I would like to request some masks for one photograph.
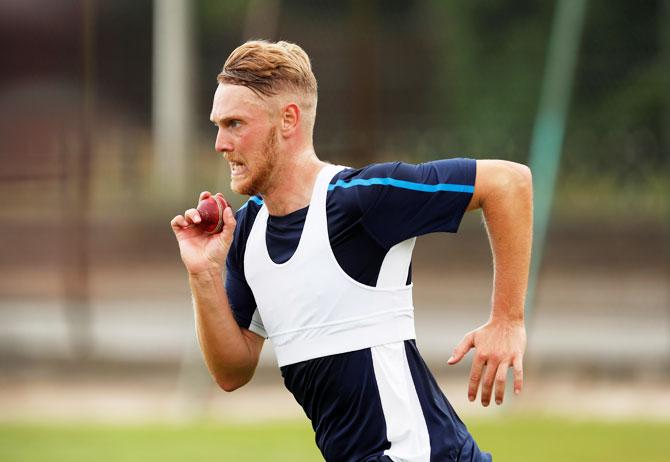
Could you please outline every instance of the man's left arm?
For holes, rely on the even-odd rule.
[[[532,182],[530,170],[524,165],[502,160],[477,160],[475,188],[468,210],[482,208],[493,255],[494,274],[491,315],[487,323],[465,335],[447,362],[451,365],[458,363],[472,347],[476,349],[471,369],[468,393],[469,401],[475,401],[480,382],[482,390],[481,399],[483,405],[488,406],[494,386],[497,405],[503,402],[508,368],[512,367],[514,371],[514,393],[519,394],[523,385],[523,357],[526,346],[526,335],[524,321],[524,307],[527,288],[532,238]]]

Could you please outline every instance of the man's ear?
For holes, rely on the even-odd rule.
[[[281,123],[280,127],[282,136],[287,137],[291,136],[298,128],[301,120],[301,111],[299,107],[296,103],[290,103],[285,106],[282,112],[281,119]]]

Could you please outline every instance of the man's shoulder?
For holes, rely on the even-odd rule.
[[[259,196],[255,195],[250,197],[235,213],[235,218],[237,223],[234,236],[236,242],[242,241],[246,241],[257,215],[263,204],[263,199]]]
[[[332,178],[329,187],[329,191],[341,189],[350,189],[362,186],[385,186],[403,189],[417,189],[413,184],[427,184],[432,185],[444,183],[474,184],[474,179],[476,167],[476,160],[468,158],[445,158],[416,164],[399,161],[379,163],[373,163],[360,168],[352,168],[348,167],[341,171]],[[418,190],[426,189],[419,186]]]
[[[385,163],[374,163],[358,168],[346,167],[331,178],[328,188],[328,195],[330,200],[343,200],[356,198],[358,194],[365,193],[368,188],[358,188],[364,186],[383,185],[403,163],[399,162],[387,162]]]
[[[331,189],[336,189],[331,186],[341,184],[353,180],[364,180],[392,174],[403,162],[394,162],[374,163],[358,168],[346,167],[335,175],[330,181]]]

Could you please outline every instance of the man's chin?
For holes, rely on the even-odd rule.
[[[257,193],[252,186],[251,182],[245,181],[237,181],[234,179],[232,179],[230,185],[231,190],[236,193],[242,195],[253,196]]]

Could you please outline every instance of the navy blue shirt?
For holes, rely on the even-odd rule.
[[[391,247],[410,238],[434,232],[456,232],[474,191],[476,161],[469,159],[448,159],[413,165],[399,162],[375,164],[359,169],[344,169],[330,181],[326,203],[329,239],[337,262],[347,274],[360,283],[375,287],[383,260]],[[317,445],[327,461],[348,462],[378,462],[391,460],[382,454],[390,445],[369,348],[286,365],[281,368],[285,385],[302,407],[313,426]],[[423,361],[413,340],[406,340],[405,344],[407,359],[430,437],[431,462],[449,460],[489,461],[480,451],[463,423],[456,414]],[[227,262],[226,290],[235,319],[242,328],[249,328],[256,306],[253,294],[244,277],[244,254],[248,237],[263,200],[255,195],[236,213],[237,227]],[[307,207],[284,216],[270,216],[267,223],[266,242],[270,256],[277,264],[289,260],[297,248],[307,212]],[[406,282],[411,282],[411,269]]]
[[[406,239],[434,232],[456,232],[472,195],[476,171],[476,160],[460,158],[434,161],[416,165],[398,162],[375,164],[359,169],[344,169],[331,180],[326,204],[329,236],[334,255],[345,272],[355,280],[366,285],[375,286],[382,262],[390,248]],[[227,262],[226,290],[234,316],[241,327],[248,328],[257,305],[244,276],[244,255],[247,239],[263,199],[254,195],[236,214],[237,226]],[[308,208],[306,207],[284,216],[269,216],[267,226],[266,239],[269,256],[277,263],[288,261],[297,248]],[[411,273],[407,281],[411,283]]]

